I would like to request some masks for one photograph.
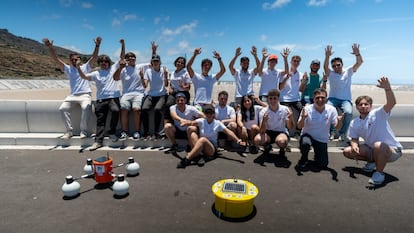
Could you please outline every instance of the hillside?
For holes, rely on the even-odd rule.
[[[64,77],[63,73],[50,57],[48,49],[43,43],[27,38],[20,37],[9,33],[7,29],[0,29],[0,79],[59,79]],[[68,62],[68,55],[74,51],[55,46],[56,53],[60,58],[66,62]],[[81,55],[85,60],[88,55]]]

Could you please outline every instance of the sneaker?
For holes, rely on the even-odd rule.
[[[73,137],[73,135],[72,131],[70,131],[66,132],[62,137],[61,135],[61,139],[69,139]]]
[[[305,168],[307,166],[308,162],[308,160],[300,159],[298,162],[298,166],[301,168]]]
[[[153,140],[151,141],[157,140],[157,137],[155,135],[151,135],[149,138],[149,140]]]
[[[189,160],[185,157],[186,158],[184,158],[177,164],[177,168],[184,168],[189,165],[190,165],[191,161]]]
[[[104,146],[100,143],[95,142],[89,149],[90,151],[94,151]]]
[[[259,150],[257,146],[253,145],[249,146],[249,153],[253,154],[257,154]]]
[[[137,140],[141,137],[140,136],[139,132],[135,132],[133,135],[133,139]]]
[[[88,137],[88,133],[84,131],[81,131],[80,135],[80,139],[84,139]]]
[[[366,172],[373,172],[375,170],[376,166],[375,162],[367,162],[364,166],[363,168],[362,166],[362,170]]]
[[[110,134],[109,137],[112,141],[112,142],[116,142],[120,139],[114,134]]]
[[[374,172],[371,178],[370,178],[368,182],[371,184],[375,185],[379,185],[383,183],[385,179],[385,175],[383,173],[379,172]]]
[[[197,162],[197,165],[200,166],[200,167],[205,165],[205,160],[203,156],[201,156]]]
[[[339,141],[348,142],[349,140],[347,136],[345,135],[347,134],[342,133],[344,134],[340,134],[339,137]]]
[[[264,153],[269,153],[272,149],[272,145],[270,144],[268,144],[264,146]]]
[[[173,144],[170,149],[170,152],[177,152],[178,150],[178,144]]]
[[[124,140],[128,139],[128,134],[127,133],[123,131],[122,133],[121,131],[121,134],[119,138],[119,141],[126,141]]]

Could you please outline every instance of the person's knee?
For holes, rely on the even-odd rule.
[[[351,156],[352,154],[352,147],[349,146],[344,148],[343,153],[344,157],[349,158],[353,157]]]

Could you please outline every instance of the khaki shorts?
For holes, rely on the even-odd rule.
[[[393,162],[400,158],[402,155],[402,149],[398,147],[395,147],[389,146],[391,153],[391,154],[387,162]],[[369,147],[370,153],[370,157],[371,161],[374,161],[373,154],[373,148]]]

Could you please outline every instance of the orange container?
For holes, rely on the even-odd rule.
[[[112,167],[113,161],[111,157],[103,156],[98,158],[93,161],[94,171],[95,181],[98,183],[107,183],[112,182],[113,178],[112,173]]]

